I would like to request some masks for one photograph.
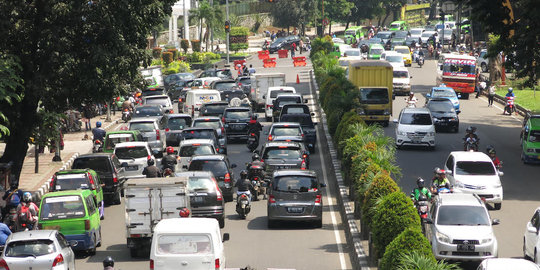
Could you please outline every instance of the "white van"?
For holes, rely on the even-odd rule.
[[[411,91],[411,86],[410,79],[412,78],[409,73],[408,69],[404,67],[394,67],[393,70],[393,90],[396,95],[399,93],[407,95],[409,95]]]
[[[187,92],[186,96],[186,100],[184,104],[183,113],[191,115],[194,119],[194,117],[198,116],[201,105],[210,102],[221,101],[221,96],[219,90],[214,90],[198,89],[196,90],[191,90]]]
[[[276,86],[278,87],[269,87],[268,90],[267,94],[264,96],[265,100],[265,116],[267,121],[271,121],[271,120],[273,113],[273,102],[279,94],[286,93],[296,93],[296,91],[294,87],[281,86]]]
[[[222,238],[220,231],[218,220],[211,218],[172,218],[160,221],[155,227],[152,239],[150,258],[150,269],[158,270],[165,269],[188,269],[192,270],[207,269],[225,269],[226,261],[223,242],[229,240],[229,234],[225,233]]]

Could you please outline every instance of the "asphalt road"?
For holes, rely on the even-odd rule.
[[[319,229],[313,228],[310,224],[298,223],[283,223],[278,229],[268,229],[266,215],[266,200],[254,202],[251,211],[245,220],[239,219],[235,211],[234,203],[227,203],[225,211],[226,215],[226,224],[223,233],[230,233],[232,239],[224,244],[227,258],[227,268],[244,267],[248,265],[256,269],[276,268],[281,269],[352,269],[349,253],[349,247],[346,242],[340,215],[337,211],[334,187],[330,184],[324,191],[324,200],[323,227]],[[124,216],[124,204],[106,208],[106,218],[102,222],[103,244],[97,251],[96,256],[89,257],[80,255],[76,262],[78,269],[99,269],[101,261],[107,256],[112,256],[116,262],[115,269],[148,269],[149,265],[148,259],[134,259],[130,257],[126,244]],[[265,73],[282,72],[287,74],[287,82],[310,100],[309,103],[313,104],[313,97],[310,91],[308,71],[310,67],[293,67],[291,59],[278,59],[276,68],[262,69],[262,61],[255,57],[247,64],[252,64],[257,69],[257,73]],[[321,180],[331,183],[336,179],[323,173],[332,173],[324,167],[329,167],[330,162],[328,152],[322,131],[322,126],[318,126],[318,136],[323,148],[319,142],[316,151],[310,158],[310,168],[316,171]],[[243,142],[237,142],[228,144],[228,155],[231,162],[239,165],[235,170],[236,176],[245,167],[245,163],[251,160],[251,154]],[[266,131],[270,123],[262,122]],[[300,84],[296,84],[297,74],[299,74]],[[263,120],[263,115],[259,113],[259,120]],[[261,134],[261,146],[265,138]],[[317,114],[314,119],[318,122]]]
[[[538,174],[540,167],[533,165],[524,165],[520,159],[520,151],[519,136],[523,117],[502,115],[502,105],[496,104],[492,107],[487,107],[487,99],[483,97],[476,99],[472,94],[470,100],[461,100],[460,127],[460,133],[436,133],[436,140],[437,145],[434,151],[421,148],[408,148],[397,151],[397,163],[402,169],[403,176],[399,181],[402,190],[408,194],[414,188],[416,179],[419,175],[427,180],[432,178],[434,167],[443,167],[449,152],[462,150],[462,138],[467,127],[471,125],[478,127],[477,133],[480,139],[480,150],[484,152],[487,145],[493,145],[497,151],[497,155],[503,162],[503,169],[504,175],[501,179],[503,186],[503,198],[502,209],[498,211],[490,210],[491,217],[500,219],[501,223],[494,228],[499,247],[499,257],[522,257],[523,235],[527,221],[531,218],[534,210],[540,206],[540,196],[538,192],[540,185]],[[415,64],[409,69],[412,76],[413,92],[425,94],[433,86],[435,86],[436,67],[436,61],[427,61],[421,69]],[[393,109],[393,117],[397,118],[401,109],[405,107],[404,97],[396,97]],[[395,138],[395,124],[391,123],[389,127],[384,129],[386,134]],[[477,269],[473,263],[464,265],[466,269]],[[424,104],[425,98],[416,95],[419,99],[418,105]]]

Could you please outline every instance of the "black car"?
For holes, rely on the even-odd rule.
[[[208,69],[202,72],[199,76],[199,78],[208,77],[218,77],[222,79],[233,79],[232,73],[230,69],[217,69],[213,68],[215,69]]]
[[[142,105],[136,106],[133,114],[132,118],[153,117],[160,117],[164,115],[164,111],[162,106],[153,104],[154,105]]]
[[[308,105],[306,104],[286,104],[281,108],[280,117],[280,122],[282,116],[288,114],[309,114],[313,116],[314,114],[315,113],[310,113],[310,110]]]
[[[178,100],[181,98],[185,99],[186,94],[189,89],[189,83],[193,81],[194,80],[181,80],[176,82],[173,86],[169,87],[167,94],[170,98],[172,102],[182,102],[182,104],[184,100]]]
[[[426,106],[431,112],[433,120],[435,127],[439,129],[443,128],[455,132],[459,132],[459,122],[458,113],[455,109],[451,101],[447,99],[443,98],[432,98],[427,102]]]
[[[223,194],[213,173],[209,171],[186,171],[184,172],[179,172],[175,173],[175,177],[188,177],[188,188],[190,200],[191,213],[192,217],[201,217],[214,218],[218,220],[220,228],[224,228],[225,224],[224,205]]]
[[[123,193],[123,186],[125,181],[127,180],[124,173],[127,164],[121,164],[118,158],[113,153],[95,153],[91,154],[87,154],[79,156],[73,161],[72,169],[91,169],[96,171],[104,185],[103,189],[104,195],[104,199],[107,204],[120,204]]]
[[[221,154],[227,154],[227,138],[222,138],[220,139],[216,130],[210,127],[209,128],[203,127],[192,127],[186,128],[180,133],[179,140],[200,139],[210,139],[214,141],[216,146],[216,150]]]
[[[241,77],[237,77],[236,81],[237,87],[241,89],[244,93],[245,94],[249,96],[251,93],[251,77],[249,76],[239,76]]]
[[[179,137],[183,129],[191,126],[192,121],[192,117],[187,114],[168,114],[160,119],[160,126],[165,130],[166,142],[166,146],[179,146]]]
[[[277,97],[273,102],[273,121],[277,122],[279,119],[280,114],[282,109],[284,105],[289,104],[301,104],[305,102],[300,94],[282,94],[277,96]]]
[[[234,89],[229,89],[220,91],[221,100],[230,102],[233,98],[236,98],[243,99],[244,92],[242,90],[232,88]]]
[[[192,80],[196,78],[196,76],[191,73],[177,73],[175,74],[171,74],[166,76],[163,81],[164,81],[164,87],[167,92],[171,89],[180,81]]]
[[[232,169],[236,167],[236,164],[231,164],[228,159],[226,155],[200,155],[193,157],[189,166],[188,171],[208,171],[212,172],[218,181],[218,185],[222,192],[223,192],[223,196],[226,202],[229,201],[233,201],[234,185],[234,173]]]
[[[231,79],[222,79],[224,80],[215,81],[211,82],[210,86],[209,87],[210,89],[214,89],[220,91],[228,90],[237,88],[236,81]]]
[[[261,160],[265,165],[265,180],[272,180],[273,172],[277,170],[288,169],[308,169],[308,164],[307,160],[308,154],[304,149],[301,144],[294,142],[269,142],[264,144],[260,152],[256,149],[255,153],[260,154]]]
[[[252,113],[251,109],[247,107],[230,107],[225,109],[223,116],[223,119],[227,135],[227,139],[247,139],[250,127],[257,118],[257,115]]]
[[[288,114],[282,115],[280,121],[283,122],[298,122],[301,126],[304,133],[306,145],[311,153],[315,153],[315,146],[317,141],[317,137],[316,132],[315,123],[312,121],[311,114],[301,113],[303,114]]]
[[[296,43],[297,47],[299,44],[300,38],[297,36],[292,36],[284,37],[280,37],[270,44],[269,49],[269,53],[274,53],[278,51],[279,50],[290,50],[291,47],[293,43]]]
[[[224,111],[228,106],[229,108],[229,103],[225,101],[217,101],[215,102],[211,102],[202,104],[199,111],[199,116],[216,116],[220,117],[223,115]]]
[[[166,92],[164,88],[150,88],[142,91],[141,96],[142,97],[158,95],[162,95],[166,94]]]

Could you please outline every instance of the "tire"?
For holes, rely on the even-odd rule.
[[[221,228],[221,229],[225,227],[225,217],[223,216],[220,218],[218,218],[219,227]]]
[[[463,99],[469,99],[469,93],[462,93],[461,95]]]
[[[494,206],[495,211],[496,210],[500,210],[502,206],[502,203],[495,203]]]
[[[485,73],[486,72],[488,71],[488,68],[486,63],[484,62],[485,63],[481,63],[481,71]]]
[[[113,204],[117,205],[121,204],[121,191],[119,190],[117,190],[113,196],[114,196],[113,199]]]
[[[314,221],[314,224],[313,224],[315,228],[322,228],[322,219],[321,219]]]
[[[259,194],[257,190],[254,190],[252,197],[252,200],[255,201],[259,201],[258,196]]]
[[[227,196],[225,196],[225,202],[232,202],[233,200],[233,195],[231,194]]]

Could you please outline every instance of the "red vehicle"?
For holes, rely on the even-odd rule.
[[[472,56],[466,55],[444,54],[439,58],[438,69],[437,84],[443,84],[454,89],[457,93],[461,93],[462,97],[467,99],[470,93],[474,93],[476,82],[476,59]]]

